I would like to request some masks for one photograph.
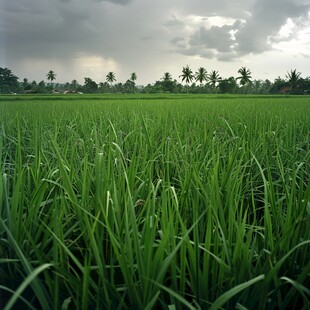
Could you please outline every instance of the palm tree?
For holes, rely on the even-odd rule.
[[[165,82],[171,81],[172,79],[172,77],[170,73],[169,72],[165,72],[163,77],[160,79],[163,80]]]
[[[112,84],[115,80],[116,82],[115,74],[113,72],[109,72],[106,76],[106,81],[110,83],[110,86],[112,86]]]
[[[200,82],[200,87],[202,87],[203,81],[206,81],[207,79],[207,70],[205,68],[201,67],[200,67],[195,74],[195,79]]]
[[[216,86],[217,83],[222,79],[219,75],[218,71],[214,70],[213,70],[209,73],[211,74],[208,74],[206,78],[207,78],[208,84],[211,85],[213,90],[215,90]]]
[[[188,92],[188,84],[193,80],[194,76],[192,71],[189,67],[188,65],[185,67],[183,67],[182,72],[182,73],[179,77],[183,78],[182,79],[182,83],[185,80],[187,87],[187,94]]]
[[[238,79],[240,80],[240,84],[244,87],[247,84],[251,83],[251,79],[252,79],[251,75],[251,71],[245,67],[241,67],[238,71],[238,73],[241,75],[235,79],[239,80]]]
[[[286,75],[287,80],[288,78],[288,82],[290,85],[292,90],[294,90],[295,89],[300,78],[301,73],[299,71],[298,73],[296,69],[292,70],[292,68]]]
[[[198,80],[202,86],[203,81],[206,81],[207,79],[207,70],[205,68],[201,67],[200,67],[195,74],[195,78],[197,82]]]
[[[135,85],[135,81],[137,80],[137,75],[134,71],[133,73],[131,73],[130,77],[130,81],[132,81],[132,89],[133,87],[132,92],[134,92]]]
[[[164,91],[167,92],[173,92],[175,85],[175,79],[173,82],[172,76],[169,72],[165,72],[161,80],[161,81],[157,84],[162,86]]]
[[[52,70],[50,70],[47,74],[46,76],[48,80],[52,83],[56,78],[57,74],[54,74],[56,73]]]
[[[135,82],[137,79],[137,75],[134,71],[132,74],[131,72],[130,79],[131,81],[135,83]]]

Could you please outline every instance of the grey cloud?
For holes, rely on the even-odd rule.
[[[173,52],[176,52],[186,56],[199,56],[205,58],[212,58],[216,56],[216,52],[214,50],[205,48],[203,49],[202,49],[199,47],[195,47],[191,46],[193,47],[175,49]]]
[[[183,0],[72,0],[0,0],[0,60],[3,65],[17,68],[26,68],[26,64],[36,63],[39,68],[55,64],[66,72],[78,72],[82,75],[85,69],[91,66],[91,72],[99,71],[110,65],[115,70],[132,72],[141,70],[150,76],[164,71],[166,66],[172,70],[176,62],[185,60],[182,55],[195,56],[226,61],[250,54],[259,53],[272,49],[277,42],[294,38],[294,30],[290,36],[276,36],[279,30],[290,17],[296,25],[297,30],[309,21],[310,0],[237,0],[233,1],[221,0],[214,1],[198,0],[193,1]],[[210,25],[211,20],[218,21],[214,16],[227,18],[227,26],[221,23]],[[31,74],[31,70],[24,69],[25,75]],[[196,57],[193,61],[200,62]],[[96,69],[98,62],[101,67]],[[145,71],[148,66],[151,70]]]
[[[130,3],[131,2],[133,1],[131,0],[98,0],[96,1],[103,2],[109,2],[122,5],[126,5]]]
[[[246,15],[245,11],[249,9],[247,8],[252,4],[254,0],[236,0],[232,1],[222,0],[211,1],[201,0],[190,1],[186,0],[176,0],[174,1],[180,3],[179,7],[181,12],[188,14],[192,14],[202,16],[218,16],[229,17],[238,19],[242,18]]]
[[[173,14],[172,15],[169,20],[165,23],[165,26],[170,27],[182,27],[184,26],[184,22],[179,19]]]
[[[219,61],[228,62],[229,62],[240,57],[240,54],[237,54],[237,52],[232,50],[233,51],[222,53],[218,53],[217,52],[216,57]]]
[[[197,53],[197,49],[210,51],[213,50],[215,56],[218,60],[227,61],[249,54],[259,54],[273,49],[272,44],[283,41],[288,41],[294,38],[295,35],[293,31],[289,36],[282,38],[276,36],[282,27],[290,17],[297,26],[302,26],[309,21],[310,0],[304,2],[297,0],[255,0],[248,8],[249,12],[245,18],[237,20],[233,25],[215,26],[208,28],[200,26],[193,35],[187,38],[187,47],[182,50],[175,39],[170,42],[183,54],[188,54],[192,51],[196,55],[203,55],[203,52]],[[238,7],[242,1],[236,3]],[[232,30],[234,34],[233,38],[231,34]]]
[[[230,32],[235,27],[226,25],[221,27],[213,26],[209,29],[202,27],[196,32],[189,42],[190,45],[200,45],[205,47],[209,49],[215,49],[220,52],[228,52],[231,50],[231,46],[235,43]]]
[[[28,54],[34,57],[39,56],[43,53],[47,55],[60,55],[66,48],[70,49],[70,45],[83,47],[88,45],[95,36],[97,31],[96,26],[92,21],[90,17],[90,12],[81,1],[78,5],[74,5],[68,2],[59,1],[56,3],[50,3],[43,0],[40,5],[36,5],[36,1],[28,1],[28,6],[25,6],[23,2],[17,0],[14,4],[10,3],[3,8],[7,13],[4,18],[4,25],[0,31],[6,34],[6,40],[5,45],[14,53],[18,54],[19,52],[26,56]],[[61,44],[62,49],[59,49],[55,43]]]
[[[238,43],[237,51],[242,54],[247,53],[260,53],[273,48],[268,42],[268,38],[276,35],[281,28],[286,22],[288,18],[292,18],[292,21],[303,20],[308,13],[310,6],[308,5],[300,5],[293,2],[295,1],[281,0],[275,0],[271,2],[268,0],[257,0],[254,5],[251,11],[252,13],[251,17],[247,19],[246,24],[244,24],[236,34],[236,39]]]
[[[172,39],[171,42],[172,44],[178,48],[185,49],[187,45],[187,44],[186,40],[182,37],[176,37]]]

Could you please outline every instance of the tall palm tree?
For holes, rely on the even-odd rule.
[[[56,73],[52,70],[50,70],[47,74],[46,76],[48,80],[52,83],[56,78],[57,74],[54,74]]]
[[[112,86],[112,84],[115,80],[116,82],[115,73],[111,72],[110,72],[106,75],[106,81],[110,83],[110,86]]]
[[[251,83],[251,79],[252,79],[251,75],[251,71],[245,67],[241,67],[238,71],[238,73],[241,75],[235,79],[239,80],[238,79],[240,80],[240,84],[244,87],[247,84]]]
[[[286,75],[287,80],[288,78],[288,83],[289,83],[293,91],[295,89],[300,78],[301,73],[299,71],[298,73],[296,69],[292,70],[292,68]]]
[[[205,68],[201,67],[200,67],[195,74],[195,80],[200,82],[200,88],[201,88],[204,81],[207,81],[207,70]]]
[[[207,70],[205,68],[201,67],[200,67],[195,74],[195,79],[200,82],[200,84],[201,86],[203,82],[207,80]]]
[[[134,71],[133,74],[132,72],[130,76],[130,80],[132,83],[132,92],[134,92],[135,86],[135,82],[137,79],[137,75]]]
[[[215,90],[216,86],[217,86],[216,84],[222,79],[219,75],[218,71],[214,70],[212,70],[207,76],[207,80],[209,85],[211,85],[213,90]]]
[[[183,67],[182,72],[182,73],[179,77],[183,78],[182,79],[182,83],[185,80],[187,87],[187,94],[188,92],[188,84],[193,80],[194,76],[193,71],[189,68],[188,64],[186,67]]]

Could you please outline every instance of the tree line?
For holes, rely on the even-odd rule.
[[[239,68],[237,77],[232,76],[227,78],[221,77],[218,71],[214,70],[208,72],[205,68],[201,67],[195,72],[188,66],[183,67],[180,76],[181,82],[175,80],[169,72],[165,72],[161,79],[152,84],[142,85],[136,85],[137,75],[134,71],[125,83],[117,82],[116,76],[114,72],[109,72],[106,76],[106,81],[97,83],[89,77],[85,77],[83,85],[79,84],[76,79],[66,83],[57,83],[57,74],[51,69],[46,75],[47,83],[43,80],[39,82],[35,81],[30,82],[26,77],[21,81],[9,68],[0,68],[0,94],[10,93],[14,94],[19,93],[119,93],[188,93],[213,94],[217,93],[240,94],[310,94],[310,77],[302,78],[300,73],[296,69],[288,71],[285,78],[278,77],[272,83],[269,79],[263,80],[256,80],[252,78],[250,69],[243,67]]]

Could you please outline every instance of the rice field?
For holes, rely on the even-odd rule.
[[[7,309],[276,309],[310,309],[310,96],[288,97],[154,95],[110,96],[87,95],[81,96],[0,97],[0,308]]]

